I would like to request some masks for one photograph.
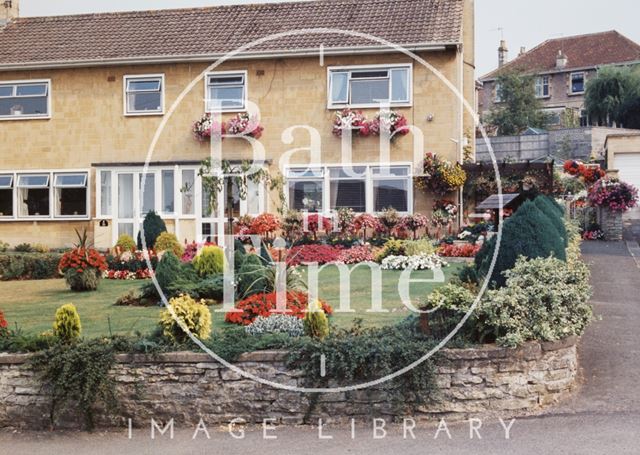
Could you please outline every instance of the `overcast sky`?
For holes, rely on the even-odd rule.
[[[502,33],[507,41],[511,58],[516,57],[521,45],[529,49],[549,38],[602,31],[615,29],[640,43],[640,27],[637,22],[640,17],[640,2],[634,0],[476,0],[476,20],[477,78],[493,69],[497,64],[497,48]],[[91,12],[138,10],[247,3],[265,3],[283,0],[67,0],[20,0],[21,15],[26,16],[52,15]]]

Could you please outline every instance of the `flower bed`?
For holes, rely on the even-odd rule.
[[[261,293],[255,294],[237,303],[234,307],[238,310],[242,310],[242,312],[230,312],[225,314],[225,321],[229,323],[243,325],[248,325],[254,322],[257,317],[261,316],[266,318],[274,314],[277,308],[277,295],[274,291],[270,293]],[[287,311],[285,314],[303,319],[308,305],[308,296],[306,292],[287,291],[286,305]],[[325,302],[321,301],[323,311],[330,316],[333,312],[332,307]]]
[[[467,244],[462,245],[452,244],[442,244],[438,250],[438,254],[443,257],[452,257],[470,258],[475,257],[481,248],[481,245]]]
[[[296,266],[305,263],[313,263],[324,264],[334,262],[336,262],[340,256],[342,248],[328,245],[318,244],[310,244],[306,245],[295,246],[289,250],[288,249],[286,263],[290,266]]]
[[[421,255],[411,256],[389,256],[383,259],[381,263],[381,269],[386,270],[405,270],[409,268],[413,270],[431,270],[447,266],[446,262],[438,256],[433,254],[432,255],[422,254]]]
[[[142,251],[126,251],[107,256],[107,269],[102,273],[103,278],[121,280],[146,279],[151,277],[152,273],[149,269],[147,259],[151,262],[152,269],[155,270],[159,259],[157,254],[151,249],[146,252]]]

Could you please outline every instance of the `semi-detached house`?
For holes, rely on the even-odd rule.
[[[98,247],[111,247],[121,233],[136,235],[146,212],[156,210],[180,239],[197,240],[213,239],[223,231],[229,202],[234,216],[277,211],[280,197],[260,182],[249,183],[247,199],[219,194],[217,207],[212,207],[198,176],[201,161],[210,155],[210,144],[193,139],[192,124],[208,110],[222,110],[223,121],[247,110],[250,102],[258,106],[264,132],[259,139],[267,156],[262,164],[271,175],[282,175],[287,206],[329,214],[340,206],[371,214],[391,205],[401,213],[430,212],[433,197],[415,188],[413,177],[421,171],[415,149],[433,152],[451,161],[461,161],[466,135],[473,132],[473,119],[452,87],[461,93],[470,106],[474,106],[473,0],[334,0],[48,17],[19,17],[17,0],[0,5],[0,240],[11,243],[36,242],[55,247],[68,246],[75,238],[74,229],[87,229]],[[382,101],[423,132],[394,139],[385,162],[380,161],[380,141],[374,137],[354,137],[348,164],[359,173],[343,172],[342,140],[331,132],[336,111],[351,107],[373,119]],[[308,148],[312,139],[321,142],[321,165],[309,168],[304,150],[292,154],[291,164],[279,170],[281,155],[296,148]],[[237,162],[251,156],[251,144],[240,138],[224,138],[223,159]],[[362,35],[367,34],[404,47],[426,61],[432,69],[391,47]],[[254,41],[279,32],[285,35],[239,50],[210,71],[204,71],[222,57]],[[353,31],[359,34],[320,33],[285,34],[295,30],[319,28]],[[150,143],[163,122],[154,151],[145,169]],[[283,135],[286,129],[305,124],[320,132],[315,139],[307,129],[296,128]]]

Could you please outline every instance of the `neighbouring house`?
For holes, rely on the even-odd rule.
[[[496,81],[500,73],[506,71],[515,71],[535,76],[535,86],[536,96],[540,99],[544,110],[551,114],[551,127],[566,128],[590,125],[585,109],[585,90],[587,82],[595,76],[602,66],[640,64],[640,46],[616,31],[605,32],[551,39],[528,51],[521,47],[519,56],[509,62],[507,43],[502,39],[499,49],[499,68],[480,78],[482,85],[479,95],[479,111],[484,117],[500,101]]]
[[[608,135],[605,144],[605,152],[607,168],[609,172],[616,173],[619,178],[640,188],[640,131],[633,131],[635,132],[616,133]],[[634,212],[638,213],[638,209]]]
[[[121,233],[136,236],[146,213],[155,209],[178,238],[191,241],[220,240],[229,210],[237,217],[281,210],[278,188],[249,180],[246,200],[234,185],[231,198],[221,190],[214,210],[198,176],[201,161],[210,156],[210,144],[193,139],[193,124],[208,110],[228,121],[254,103],[259,107],[265,159],[260,163],[273,177],[282,175],[286,206],[329,214],[342,206],[370,214],[392,206],[402,213],[429,212],[434,197],[414,188],[413,179],[422,164],[413,151],[422,148],[452,161],[463,161],[465,132],[474,130],[473,118],[441,78],[446,78],[473,106],[475,97],[473,0],[330,0],[48,17],[18,17],[18,0],[0,4],[0,139],[0,239],[9,243],[38,242],[54,247],[68,246],[75,238],[74,228],[88,230],[98,247],[111,247]],[[381,143],[377,137],[354,137],[349,163],[357,173],[344,172],[341,139],[331,132],[336,113],[346,108],[360,109],[372,120],[383,102],[423,132],[394,139],[385,161],[380,161]],[[238,50],[209,72],[208,67],[228,53],[270,34],[320,28],[356,31],[361,35],[309,33],[290,34]],[[237,162],[251,156],[251,144],[242,138],[224,138],[222,157]],[[362,36],[366,33],[404,47],[426,61],[439,75],[397,49]],[[307,169],[309,143],[321,141],[321,165]],[[281,156],[296,148],[288,167],[278,169]],[[164,124],[152,157],[147,156],[160,124]],[[308,129],[294,126],[307,125],[320,132],[317,139]]]

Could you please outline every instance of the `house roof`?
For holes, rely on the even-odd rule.
[[[216,58],[260,38],[278,33],[304,29],[328,28],[369,34],[406,47],[423,45],[426,50],[429,46],[461,43],[462,37],[463,0],[320,0],[283,3],[254,4],[168,10],[17,18],[0,30],[0,68],[42,66],[102,64],[106,62],[188,60]],[[317,53],[321,43],[327,53],[364,48],[379,49],[381,44],[366,38],[335,33],[327,34],[286,35],[243,52],[244,56],[287,55],[306,50]]]
[[[556,59],[560,50],[568,59],[567,66],[562,71],[568,71],[575,69],[593,68],[603,65],[640,61],[640,45],[614,30],[605,32],[574,36],[548,40],[481,78],[482,81],[493,79],[503,71],[508,70],[515,70],[530,73],[541,73],[557,71]]]

